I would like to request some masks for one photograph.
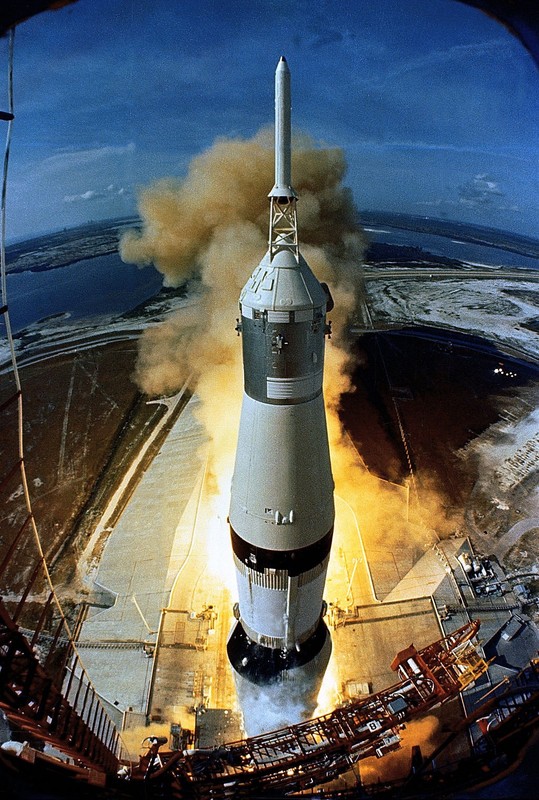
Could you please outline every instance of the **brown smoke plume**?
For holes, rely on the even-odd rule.
[[[136,379],[142,390],[149,394],[168,394],[179,388],[189,374],[201,375],[214,368],[229,369],[238,362],[240,352],[233,331],[239,293],[249,274],[265,252],[269,219],[267,193],[272,181],[273,158],[272,137],[266,130],[249,140],[220,140],[210,149],[194,159],[184,181],[161,180],[142,192],[138,205],[143,224],[141,232],[129,231],[121,238],[120,251],[123,260],[141,265],[152,263],[163,274],[165,286],[178,286],[190,281],[200,286],[201,304],[187,313],[183,311],[157,329],[148,330],[142,337]],[[364,251],[365,239],[356,221],[356,212],[350,191],[341,185],[346,165],[341,149],[317,149],[305,136],[296,143],[293,167],[296,187],[301,198],[297,208],[303,253],[319,278],[329,283],[336,299],[335,320],[337,326],[346,319],[354,304],[354,273]],[[335,390],[339,395],[343,386],[340,380]],[[335,359],[343,364],[345,358],[341,355]]]
[[[210,149],[193,159],[184,180],[163,179],[142,191],[138,204],[143,228],[126,232],[119,249],[123,260],[143,265],[151,263],[163,274],[165,286],[178,286],[190,282],[190,305],[173,315],[160,326],[146,330],[140,340],[135,379],[142,390],[149,395],[172,394],[191,376],[202,401],[201,416],[213,440],[213,461],[211,465],[227,503],[241,400],[241,347],[234,331],[240,290],[266,250],[269,219],[267,193],[273,182],[273,134],[264,129],[251,139],[219,139]],[[354,448],[344,434],[338,415],[340,396],[351,387],[350,375],[355,362],[347,346],[345,327],[358,301],[360,289],[360,266],[366,243],[350,190],[343,186],[346,165],[342,149],[316,147],[307,136],[295,136],[293,151],[293,182],[299,196],[298,217],[301,251],[320,281],[328,282],[336,304],[331,314],[334,334],[326,349],[325,394],[334,475],[338,493],[351,498],[363,494],[361,523],[371,530],[382,526],[384,538],[392,532],[402,537],[402,497],[381,489],[379,482],[368,474]],[[428,518],[444,519],[437,492],[422,493]]]
[[[135,378],[141,389],[149,395],[169,394],[179,389],[189,375],[195,379],[202,402],[202,417],[214,441],[214,471],[230,475],[241,400],[241,350],[234,329],[240,290],[266,250],[269,219],[268,191],[272,184],[273,160],[273,136],[265,129],[250,140],[222,140],[193,160],[184,180],[162,180],[142,191],[139,202],[142,230],[126,232],[119,249],[123,260],[141,265],[152,263],[163,274],[165,286],[179,286],[189,281],[196,303],[174,314],[159,327],[148,329],[141,338]],[[354,280],[367,241],[356,220],[357,214],[350,191],[341,184],[346,170],[342,150],[318,148],[304,135],[294,140],[293,181],[299,194],[298,213],[302,252],[318,278],[329,283],[335,299],[333,347],[327,349],[326,394],[328,405],[335,410],[341,393],[349,387],[348,354],[343,347],[340,333],[356,302]]]

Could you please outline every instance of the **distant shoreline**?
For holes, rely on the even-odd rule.
[[[10,245],[6,249],[7,274],[19,274],[25,272],[41,272],[69,266],[76,262],[118,253],[120,233],[141,223],[137,217],[130,217],[87,224],[51,234],[47,234]]]
[[[455,221],[409,215],[396,212],[365,212],[360,212],[359,219],[363,226],[373,225],[380,227],[387,226],[403,230],[429,234],[446,238],[461,240],[463,242],[499,249],[532,258],[539,258],[539,240],[523,235],[492,228],[483,227],[469,223],[461,223]]]
[[[140,227],[142,223],[138,217],[128,217],[87,224],[53,233],[42,235],[6,247],[7,273],[40,272],[67,267],[77,262],[117,253],[121,233],[126,229]],[[359,213],[359,223],[364,226],[387,227],[417,233],[422,233],[514,253],[529,258],[539,258],[539,241],[522,235],[456,222],[389,212],[364,212]],[[420,253],[420,260],[426,263],[456,267],[465,266],[465,261],[433,254],[425,250]],[[404,245],[385,245],[391,248],[394,258],[397,250],[402,252],[399,260],[407,260],[413,255],[418,256],[417,248]],[[385,252],[380,244],[371,243],[366,257],[377,262],[383,261]]]

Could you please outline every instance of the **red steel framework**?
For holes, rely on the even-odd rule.
[[[8,720],[12,733],[34,743],[49,744],[62,752],[85,771],[89,769],[115,772],[118,766],[119,737],[112,722],[107,716],[94,688],[81,671],[77,655],[62,642],[62,666],[54,676],[48,668],[54,659],[55,649],[50,650],[43,665],[36,657],[33,642],[37,641],[37,629],[31,641],[22,633],[0,599],[0,707]],[[58,643],[60,627],[53,638]]]
[[[186,798],[241,798],[278,792],[286,794],[322,784],[350,769],[355,762],[370,756],[382,756],[400,746],[399,730],[406,721],[455,696],[486,671],[488,665],[478,652],[471,640],[479,629],[479,622],[472,621],[450,635],[419,651],[413,645],[398,654],[391,666],[402,680],[388,689],[335,710],[330,714],[293,726],[210,750],[159,753],[161,740],[156,739],[132,778],[168,785],[168,796]]]

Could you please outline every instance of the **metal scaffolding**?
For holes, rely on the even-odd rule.
[[[381,757],[400,746],[400,730],[406,721],[455,696],[485,672],[488,666],[471,640],[477,632],[480,623],[473,621],[446,637],[418,651],[413,645],[398,654],[391,666],[401,678],[399,683],[383,691],[339,708],[327,715],[293,726],[210,750],[200,750],[171,753],[159,753],[159,739],[155,741],[133,777],[152,782],[165,780],[176,796],[188,798],[239,798],[278,792],[286,794],[322,784],[349,770],[354,763],[369,756]]]

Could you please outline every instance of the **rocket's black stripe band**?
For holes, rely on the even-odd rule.
[[[290,576],[296,576],[309,570],[323,562],[330,552],[333,532],[333,526],[325,536],[313,544],[299,549],[283,551],[261,548],[247,542],[238,535],[230,526],[233,553],[236,557],[251,569],[262,572],[266,569],[287,570]]]
[[[227,644],[228,657],[234,669],[243,677],[256,684],[266,684],[277,680],[284,670],[292,670],[306,664],[318,655],[324,646],[329,635],[325,622],[320,618],[320,622],[312,636],[297,649],[286,650],[269,648],[253,642],[244,631],[239,621],[236,625]]]

